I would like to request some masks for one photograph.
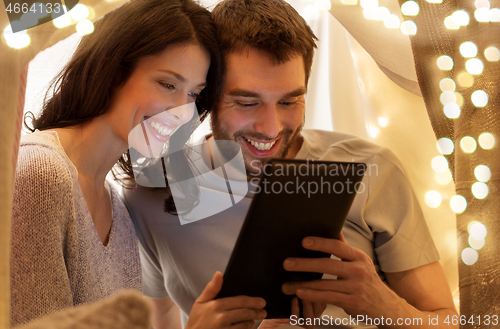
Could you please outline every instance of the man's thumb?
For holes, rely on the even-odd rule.
[[[208,283],[203,291],[197,299],[196,302],[201,303],[207,302],[214,299],[217,295],[221,289],[223,280],[223,276],[222,276],[221,272],[217,271],[214,275],[211,281]]]

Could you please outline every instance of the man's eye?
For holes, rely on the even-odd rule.
[[[251,107],[257,105],[257,103],[243,103],[237,102],[238,105],[242,107]]]
[[[282,105],[289,106],[296,104],[298,101],[298,100],[295,100],[291,101],[284,101],[278,102]]]

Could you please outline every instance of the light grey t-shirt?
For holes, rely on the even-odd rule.
[[[381,279],[385,281],[384,272],[397,272],[412,269],[438,260],[439,256],[431,237],[419,205],[400,163],[390,150],[353,136],[333,132],[306,130],[302,132],[304,142],[296,158],[303,159],[367,163],[367,170],[363,182],[365,187],[364,191],[360,188],[348,216],[343,232],[349,244],[362,250],[372,258]],[[141,244],[140,250],[143,269],[143,291],[145,295],[155,298],[171,297],[182,310],[184,324],[194,302],[217,270],[224,272],[251,201],[250,194],[234,206],[213,216],[182,226],[179,219],[163,211],[163,201],[169,195],[162,189],[138,188],[124,192],[125,203],[131,212]],[[214,186],[214,193],[219,193],[218,187]]]

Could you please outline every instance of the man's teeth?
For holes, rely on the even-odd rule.
[[[163,126],[157,122],[146,120],[152,128],[154,128],[160,135],[165,136],[171,135],[174,130],[174,128],[168,128],[164,126]]]
[[[270,143],[262,143],[254,142],[254,141],[249,139],[245,137],[246,140],[253,146],[259,150],[268,150],[273,147],[276,142],[277,141],[274,141]]]

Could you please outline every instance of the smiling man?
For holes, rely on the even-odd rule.
[[[365,189],[357,195],[350,211],[340,240],[305,238],[303,244],[304,248],[326,252],[337,257],[324,259],[287,259],[283,265],[288,271],[306,271],[328,274],[321,280],[304,283],[296,282],[283,285],[283,293],[296,295],[305,301],[330,304],[333,322],[356,328],[362,321],[381,327],[449,328],[444,321],[451,321],[456,312],[446,278],[439,262],[439,257],[417,201],[400,162],[389,150],[353,136],[333,132],[302,130],[305,110],[305,99],[316,39],[311,29],[297,12],[283,0],[224,0],[215,7],[212,13],[219,30],[220,45],[225,64],[221,96],[217,107],[212,113],[212,139],[233,141],[240,144],[248,176],[258,175],[267,160],[274,157],[366,163],[373,171],[367,172],[364,178]],[[251,194],[228,210],[182,227],[174,216],[165,213],[162,206],[168,192],[140,187],[126,193],[125,197],[134,218],[141,243],[145,293],[156,304],[157,323],[167,325],[175,315],[175,302],[186,316],[204,287],[216,270],[224,271],[251,200]],[[335,317],[345,321],[335,322]]]

